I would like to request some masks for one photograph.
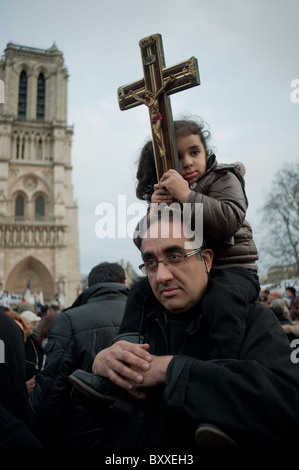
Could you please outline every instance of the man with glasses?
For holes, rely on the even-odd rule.
[[[167,222],[170,229],[168,237],[162,237],[162,230],[158,231],[156,237],[149,237],[149,228],[141,237],[140,249],[143,261],[141,268],[147,273],[150,290],[145,300],[141,328],[134,342],[129,336],[119,337],[111,347],[99,352],[93,363],[93,375],[77,370],[69,379],[84,395],[98,400],[94,407],[79,400],[81,408],[86,405],[85,411],[89,413],[74,442],[87,446],[86,437],[94,436],[89,447],[111,449],[170,449],[178,451],[185,449],[195,449],[207,443],[206,437],[213,435],[219,438],[219,442],[211,445],[262,446],[294,442],[299,438],[299,374],[298,365],[291,363],[289,342],[272,313],[258,303],[249,304],[247,328],[241,351],[238,359],[209,359],[208,329],[201,316],[201,303],[207,289],[214,252],[202,246],[194,246],[194,242],[183,233],[184,220],[178,219],[168,212],[168,217],[160,216],[149,221],[150,225],[156,224],[161,230]],[[118,399],[114,398],[116,386],[122,391]],[[215,428],[208,426],[198,423],[211,423]],[[104,395],[105,386],[109,395]]]

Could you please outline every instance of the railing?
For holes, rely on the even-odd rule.
[[[50,224],[48,223],[43,225],[23,223],[22,225],[18,224],[0,224],[0,246],[7,248],[22,248],[32,247],[36,248],[49,247],[61,247],[66,245],[65,240],[65,236],[66,226],[61,224]]]
[[[15,44],[11,42],[10,42],[6,45],[8,46],[12,46],[14,49],[32,51],[45,53],[46,51],[46,49],[44,49],[28,46],[21,45]]]
[[[40,216],[36,217],[18,216],[6,217],[0,216],[0,225],[35,225],[65,225],[65,223],[63,217],[53,217],[55,216],[50,217]]]

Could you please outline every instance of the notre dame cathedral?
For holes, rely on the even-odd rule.
[[[43,292],[44,302],[49,302],[58,294],[62,294],[67,308],[75,299],[81,284],[79,260],[77,205],[73,198],[71,157],[72,127],[67,125],[67,72],[62,54],[55,45],[45,50],[8,43],[0,62],[0,80],[4,90],[4,102],[0,103],[0,289],[11,293],[22,294],[29,280],[31,292]]]

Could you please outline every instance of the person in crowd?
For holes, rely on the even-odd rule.
[[[259,301],[262,305],[269,306],[268,299],[269,293],[270,293],[269,289],[265,288],[266,289],[261,289],[260,294],[258,299]]]
[[[285,301],[288,299],[283,298],[283,295],[281,291],[277,289],[272,289],[269,294],[268,297],[267,304],[268,302],[268,307],[272,306],[274,301],[274,306],[277,305],[276,301],[278,300],[281,302],[277,303],[282,306],[283,306],[284,314],[288,319],[290,321],[292,320],[289,308],[289,303]]]
[[[286,334],[291,344],[292,344],[293,340],[297,340],[295,345],[299,346],[298,342],[299,336],[299,322],[298,320],[296,321],[284,323],[283,322],[282,327]]]
[[[33,434],[29,427],[28,406],[28,396],[25,378],[25,360],[24,337],[22,329],[12,317],[0,309],[0,449],[41,449],[42,446]]]
[[[83,368],[90,371],[94,356],[101,349],[109,345],[118,330],[123,314],[128,291],[124,269],[117,263],[102,262],[90,271],[88,278],[88,287],[80,294],[71,307],[56,315],[50,326],[49,336],[45,351],[46,362],[42,372],[37,376],[34,390],[30,397],[30,412],[33,428],[40,441],[48,448],[64,446],[67,435],[68,420],[71,386],[68,377],[76,368]]]
[[[43,449],[43,447],[32,432],[26,423],[20,419],[17,418],[3,406],[0,401],[0,450],[8,450],[27,449],[25,450],[34,449]]]
[[[38,330],[39,325],[41,318],[30,310],[26,311],[26,310],[20,314],[22,318],[28,321],[30,325],[30,333],[26,339],[25,345],[26,365],[26,380],[28,392],[31,393],[35,385],[36,375],[41,370],[43,361],[43,348],[39,339]]]
[[[296,321],[299,320],[299,296],[296,295],[296,290],[295,288],[290,286],[286,288],[286,297],[290,300],[291,304],[290,308],[290,312],[292,320]]]
[[[95,357],[91,373],[81,370],[74,371],[69,378],[78,391],[74,396],[74,421],[72,446],[77,447],[107,449],[149,449],[156,452],[163,449],[179,451],[186,449],[195,451],[215,438],[214,443],[223,440],[242,449],[265,449],[269,446],[283,445],[292,446],[299,441],[299,368],[290,359],[290,343],[272,312],[257,302],[247,303],[246,328],[238,356],[211,360],[209,350],[209,332],[202,313],[203,300],[208,291],[213,257],[213,252],[207,245],[199,246],[187,235],[183,224],[190,228],[188,221],[175,216],[174,211],[158,212],[157,218],[148,216],[148,228],[143,236],[139,234],[137,243],[140,248],[143,262],[141,268],[147,272],[150,291],[143,304],[143,314],[138,343],[116,338],[113,345],[100,351]],[[122,392],[118,395],[132,405],[126,414],[119,413],[113,406],[118,401],[113,399],[117,390]],[[159,227],[156,238],[150,236],[149,229],[154,226]],[[169,224],[169,237],[163,237],[164,224]],[[231,325],[222,323],[222,330],[229,329]],[[104,389],[110,389],[110,395],[102,393]],[[93,393],[96,403],[89,399]]]
[[[46,316],[49,309],[49,305],[47,304],[40,306],[38,314],[41,318],[44,318]]]
[[[35,308],[33,304],[29,302],[22,302],[18,307],[18,313],[20,313],[20,314],[25,311],[30,311],[34,313],[36,313]]]
[[[35,385],[35,381],[36,375],[41,368],[43,353],[41,346],[37,338],[33,325],[38,322],[39,317],[34,313],[30,310],[26,311],[26,310],[20,314],[11,310],[5,313],[12,318],[16,322],[23,332],[25,348],[25,376],[28,393],[31,393]],[[32,323],[29,318],[33,319],[33,324]]]
[[[274,312],[276,316],[281,324],[286,324],[286,323],[290,324],[291,322],[290,314],[288,309],[283,299],[281,299],[277,298],[277,299],[272,300],[271,305],[270,303],[269,309]]]
[[[49,308],[47,313],[51,315],[51,314],[55,315],[61,312],[62,309],[58,301],[54,300],[50,303]]]
[[[290,304],[291,306],[294,300],[295,300],[296,294],[296,290],[295,288],[291,286],[287,286],[285,290],[285,297],[290,300]]]
[[[28,393],[26,385],[25,372],[25,350],[24,333],[22,329],[10,315],[0,310],[0,338],[1,342],[0,375],[0,402],[6,410],[16,418],[21,420],[27,424],[29,423],[28,416]]]
[[[41,317],[35,313],[29,310],[27,311],[25,310],[20,314],[22,318],[25,318],[28,322],[29,320],[32,330],[34,331],[38,328],[39,324],[40,320],[41,322]]]
[[[268,301],[268,305],[271,305],[271,302],[275,299],[282,299],[283,297],[282,293],[277,289],[271,289],[269,293],[267,303]]]
[[[53,301],[47,309],[43,313],[41,317],[41,321],[38,327],[37,332],[37,336],[38,340],[41,345],[42,349],[44,350],[48,341],[48,338],[50,329],[52,322],[54,319],[61,311],[59,304],[55,301]]]

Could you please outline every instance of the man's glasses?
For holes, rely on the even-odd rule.
[[[148,260],[139,266],[143,274],[151,274],[156,272],[158,267],[158,264],[162,262],[164,266],[169,268],[170,269],[174,266],[179,264],[183,261],[195,254],[201,252],[202,252],[203,248],[202,247],[194,250],[185,254],[179,253],[173,253],[161,260],[151,259]]]

